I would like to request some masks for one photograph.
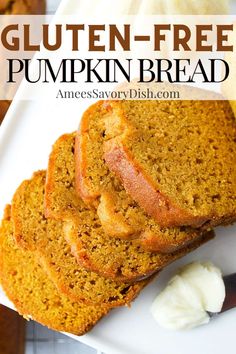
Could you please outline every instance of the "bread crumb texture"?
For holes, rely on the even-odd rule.
[[[16,245],[13,238],[13,227],[12,222],[8,219],[4,219],[0,229],[0,276],[1,284],[8,298],[12,301],[19,313],[27,318],[31,318],[54,330],[73,333],[77,335],[82,335],[92,328],[97,322],[101,318],[108,313],[109,309],[101,306],[88,306],[78,302],[73,302],[65,296],[59,293],[55,287],[35,260],[33,254],[29,251],[22,251]]]
[[[15,237],[19,246],[34,252],[38,260],[42,265],[59,290],[70,298],[75,301],[82,301],[88,304],[103,304],[112,307],[128,304],[138,295],[141,290],[147,283],[147,281],[143,281],[136,284],[118,283],[114,281],[100,276],[93,272],[87,271],[77,263],[75,258],[72,254],[69,245],[66,243],[63,232],[63,222],[58,220],[46,219],[44,215],[44,196],[46,173],[44,170],[34,174],[32,179],[23,182],[14,195],[12,209],[12,217],[15,228]]]
[[[179,217],[175,220],[176,224],[183,224],[183,215],[188,216],[188,224],[199,225],[199,221],[211,226],[234,221],[236,216],[236,124],[234,116],[228,101],[218,100],[205,101],[111,101],[108,108],[106,148],[108,152],[107,162],[112,169],[122,179],[128,192],[145,208],[150,210],[158,220],[158,213],[155,214],[155,207],[161,210],[162,205],[149,205],[148,200],[152,200],[154,193],[161,193],[168,202],[170,206],[174,206],[177,214],[180,210]],[[132,169],[141,175],[146,184],[150,186],[149,192],[146,196],[142,196],[142,184],[136,186],[136,190],[130,183],[129,176],[122,168],[122,163],[127,162],[127,155]],[[123,155],[119,161],[111,162],[115,151]],[[171,225],[173,222],[167,211],[165,223]],[[118,126],[116,130],[111,127]]]

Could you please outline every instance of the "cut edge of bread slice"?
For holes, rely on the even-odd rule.
[[[236,215],[235,211],[216,216],[213,211],[208,215],[195,215],[189,210],[175,204],[173,200],[164,194],[132,154],[125,143],[125,139],[131,139],[135,129],[127,119],[123,111],[119,106],[119,102],[115,101],[106,101],[105,106],[107,110],[106,127],[106,131],[107,139],[104,143],[104,158],[111,171],[120,179],[126,190],[139,205],[163,227],[188,226],[195,228],[209,229],[215,226],[229,224],[235,221]],[[218,98],[222,96],[217,96]]]
[[[172,254],[168,254],[164,255],[159,254],[159,260],[155,263],[154,259],[149,269],[146,266],[146,272],[138,275],[138,270],[133,269],[130,274],[124,274],[121,266],[119,267],[116,266],[116,262],[111,266],[106,267],[106,269],[100,267],[91,255],[89,251],[86,246],[86,243],[81,240],[78,231],[78,225],[80,229],[80,221],[75,219],[67,220],[64,224],[64,233],[68,244],[70,244],[72,253],[76,258],[79,264],[80,264],[87,269],[91,270],[105,277],[113,279],[117,281],[128,281],[132,282],[139,281],[143,280],[160,271],[167,266],[178,259],[182,257],[195,250],[202,245],[211,240],[216,236],[213,230],[203,233],[199,239],[192,243],[188,246]]]

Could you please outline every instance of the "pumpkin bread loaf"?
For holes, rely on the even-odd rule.
[[[83,203],[81,199],[73,205],[76,195],[74,184],[75,182],[75,167],[74,160],[73,135],[64,135],[55,142],[49,161],[47,173],[46,193],[45,198],[47,211],[47,215],[54,215],[65,220],[65,236],[68,242],[71,246],[72,251],[80,264],[86,268],[106,277],[121,281],[133,281],[145,278],[161,269],[174,260],[184,255],[204,242],[203,240],[195,242],[192,247],[184,249],[173,254],[164,255],[145,251],[135,241],[129,241],[113,238],[105,234],[102,226],[95,210],[89,208]],[[203,236],[204,240],[212,237],[212,233],[207,234]]]
[[[109,308],[101,306],[90,306],[77,302],[73,302],[65,296],[59,293],[49,278],[35,260],[33,254],[29,251],[24,251],[17,247],[13,238],[13,226],[9,215],[5,217],[0,228],[0,282],[7,296],[13,303],[18,312],[25,317],[35,320],[48,327],[54,330],[72,333],[78,335],[82,335],[91,329],[97,322],[101,318],[108,313]]]
[[[109,101],[106,105],[107,111],[106,128],[105,159],[109,167],[121,180],[126,190],[146,211],[150,215],[155,218],[160,225],[168,227],[186,225],[197,227],[204,225],[206,227],[233,222],[236,218],[236,123],[229,102],[221,100],[222,96],[216,96],[219,100],[192,101]],[[209,96],[206,90],[205,97]]]
[[[78,264],[71,253],[70,248],[64,239],[62,222],[44,218],[44,193],[46,173],[43,171],[35,174],[31,180],[23,182],[16,192],[13,199],[12,214],[12,218],[14,222],[15,234],[16,243],[21,247],[35,252],[37,258],[42,265],[59,290],[73,300],[83,302],[89,304],[105,304],[111,307],[129,304],[139,293],[148,281],[143,281],[132,285],[125,283],[118,283],[112,280],[101,277],[94,273],[87,271]]]
[[[103,227],[106,233],[112,236],[127,239],[137,239],[142,247],[147,250],[163,253],[169,253],[180,249],[201,237],[202,231],[187,227],[177,228],[168,228],[160,227],[154,219],[146,214],[142,208],[128,195],[120,182],[108,168],[103,159],[103,146],[105,139],[105,119],[107,114],[102,101],[90,107],[83,115],[79,131],[76,137],[75,153],[76,167],[76,187],[77,191],[86,202],[94,205],[98,204],[97,212]]]

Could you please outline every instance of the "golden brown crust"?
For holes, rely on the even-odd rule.
[[[47,173],[46,177],[45,194],[45,216],[48,218],[52,218],[58,220],[63,220],[69,217],[79,214],[81,210],[81,203],[75,191],[75,180],[70,178],[71,172],[74,176],[74,171],[72,172],[69,167],[65,166],[58,167],[58,158],[60,157],[63,146],[67,141],[72,139],[73,142],[70,148],[74,150],[74,143],[75,133],[62,135],[54,144],[51,152],[49,157]],[[55,190],[56,192],[60,183],[71,184],[65,188],[65,193],[61,197],[61,203],[55,208],[55,197],[59,198],[59,195],[55,196]],[[62,181],[60,178],[60,173],[59,169],[65,167],[68,173],[68,181]],[[64,165],[67,163],[64,160]],[[68,161],[69,164],[72,161]]]
[[[45,216],[48,218],[52,218],[56,220],[62,220],[64,216],[65,210],[61,210],[62,215],[59,215],[57,211],[54,209],[53,204],[53,193],[55,185],[54,186],[55,181],[54,178],[56,171],[56,167],[57,151],[53,148],[49,156],[48,165],[48,169],[47,173],[46,174],[45,195],[45,201],[44,199],[45,205]],[[61,141],[65,141],[67,139],[68,135],[69,134],[65,134],[60,137]],[[49,170],[50,172],[49,174],[48,172]]]
[[[97,206],[98,202],[97,200],[99,196],[99,193],[92,193],[92,192],[86,182],[86,174],[85,176],[86,168],[86,158],[85,154],[87,141],[88,138],[85,133],[83,136],[78,134],[76,134],[75,145],[75,151],[80,151],[80,159],[76,158],[75,161],[75,186],[77,194],[81,197],[86,204],[93,206]]]
[[[90,117],[93,113],[95,109],[99,109],[99,107],[102,107],[104,102],[100,101],[100,102],[96,103],[89,107],[83,116],[80,124],[79,131],[76,135],[75,144],[75,181],[76,191],[78,194],[84,201],[86,203],[96,207],[98,206],[98,199],[100,196],[100,191],[95,189],[96,190],[91,190],[91,189],[87,182],[87,155],[86,153],[87,149],[87,145],[89,141],[89,133],[88,135]]]
[[[105,142],[104,147],[105,152],[104,155],[105,160],[111,171],[115,173],[121,180],[126,190],[146,211],[150,215],[163,227],[172,227],[180,225],[187,225],[199,227],[209,219],[198,217],[194,217],[189,213],[176,206],[162,193],[153,186],[152,182],[139,165],[131,157],[120,139],[118,142],[115,138]]]
[[[9,205],[6,205],[5,210],[4,208],[3,221],[10,221],[11,217],[11,205],[7,204]]]
[[[124,217],[121,213],[117,213],[116,201],[117,199],[115,193],[110,192],[103,192],[100,198],[100,202],[97,209],[97,213],[105,232],[110,236],[126,240],[139,239],[140,237],[140,230],[132,226],[128,225]],[[155,251],[162,251],[162,246],[161,248],[155,249]],[[155,239],[156,243],[159,242]],[[163,250],[164,252],[164,247]]]

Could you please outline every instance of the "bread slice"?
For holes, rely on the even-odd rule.
[[[13,303],[18,312],[26,318],[33,319],[50,328],[58,331],[69,332],[78,335],[82,335],[89,331],[97,322],[100,319],[109,312],[109,308],[102,306],[90,306],[77,302],[73,302],[65,296],[59,293],[49,278],[35,260],[33,254],[29,251],[24,251],[18,248],[13,239],[13,225],[10,219],[9,210],[8,206],[7,214],[2,222],[0,229],[0,278],[1,284],[7,296]]]
[[[201,237],[202,231],[187,227],[177,228],[179,227],[171,228],[160,227],[154,219],[146,214],[142,208],[128,195],[120,182],[108,168],[103,159],[103,146],[105,139],[105,120],[107,116],[107,112],[104,106],[103,102],[98,102],[89,108],[84,114],[82,118],[79,131],[76,137],[75,157],[76,163],[76,186],[77,192],[81,195],[85,202],[94,205],[98,204],[97,212],[103,227],[106,233],[112,236],[127,239],[136,239],[145,250],[163,253],[170,253],[182,248]]]
[[[46,193],[45,197],[47,209],[47,215],[57,215],[57,219],[62,218],[65,222],[65,236],[71,247],[73,253],[81,265],[87,269],[96,272],[101,275],[118,281],[131,282],[145,278],[158,271],[171,262],[187,253],[201,244],[202,240],[196,242],[191,248],[187,248],[174,254],[165,255],[144,251],[135,241],[129,241],[112,238],[106,235],[95,210],[89,209],[80,199],[80,204],[84,208],[78,208],[78,202],[74,205],[74,195],[76,195],[74,187],[75,176],[74,155],[73,144],[71,145],[74,138],[73,135],[66,135],[58,139],[54,146],[49,161],[47,173]],[[207,233],[203,238],[209,238]]]
[[[35,252],[37,258],[55,284],[59,291],[63,293],[74,301],[82,301],[87,304],[103,304],[110,307],[125,305],[130,303],[139,293],[149,281],[145,281],[132,285],[125,283],[119,283],[99,276],[95,273],[87,271],[77,263],[71,252],[70,248],[64,238],[63,230],[61,221],[52,220],[44,218],[44,194],[46,174],[44,170],[35,174],[32,179],[23,182],[14,195],[12,209],[12,218],[14,223],[15,237],[18,245],[23,248]]]
[[[229,102],[221,100],[222,96],[216,96],[219,100],[205,101],[113,101],[107,102],[106,136],[108,140],[105,144],[105,159],[109,167],[122,181],[126,190],[160,225],[169,227],[174,226],[187,225],[198,227],[203,225],[207,227],[236,221],[236,123]],[[206,90],[205,97],[209,96]]]
[[[144,279],[167,266],[167,265],[189,253],[214,237],[214,232],[212,231],[202,234],[201,238],[190,245],[174,253],[166,254],[154,253],[142,250],[140,246],[133,241],[126,241],[107,237],[104,233],[102,228],[98,223],[96,229],[93,227],[89,219],[73,219],[64,223],[64,229],[67,241],[71,245],[72,251],[80,264],[86,268],[106,277],[122,281],[132,281]]]

